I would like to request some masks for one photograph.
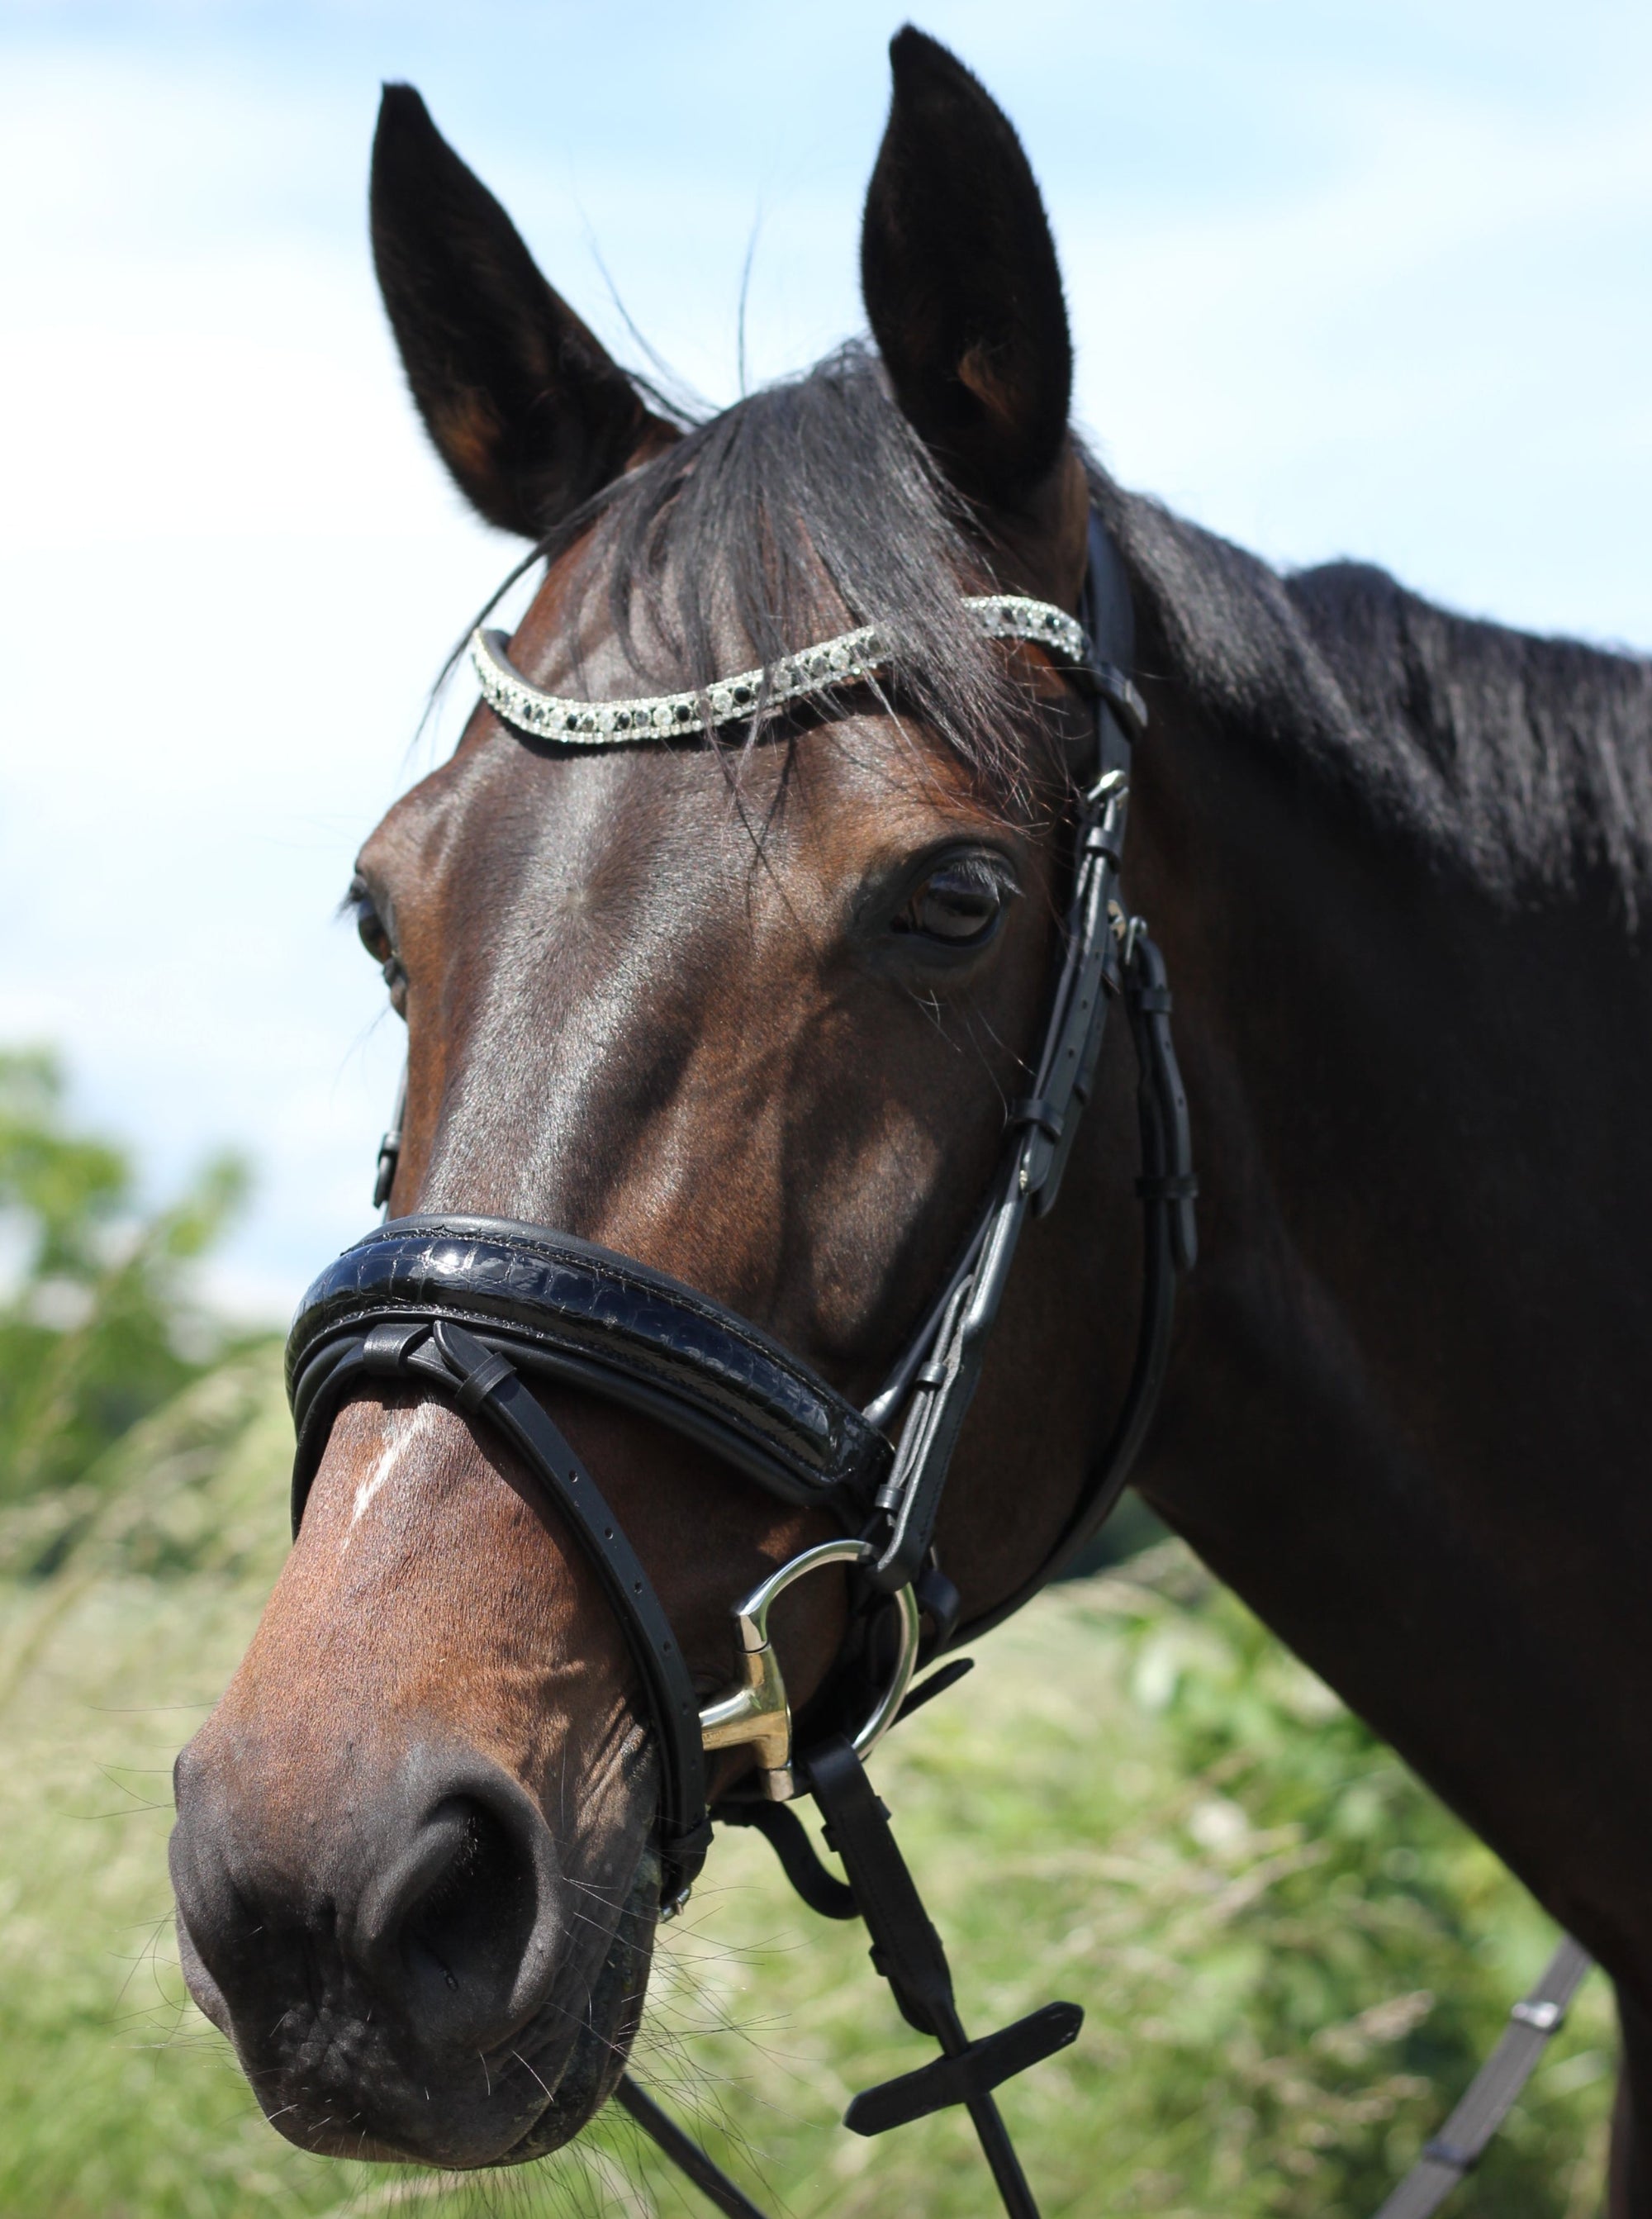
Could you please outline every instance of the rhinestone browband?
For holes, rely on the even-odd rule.
[[[531,685],[508,661],[506,636],[498,630],[477,630],[470,642],[470,656],[484,700],[504,722],[532,737],[580,746],[639,743],[704,733],[752,718],[761,702],[771,707],[852,683],[889,662],[890,652],[875,627],[867,625],[759,668],[713,682],[708,688],[599,704],[556,696]],[[1075,618],[1054,606],[1020,595],[967,597],[962,603],[986,637],[1029,640],[1059,651],[1071,662],[1085,663],[1090,651],[1084,631]]]

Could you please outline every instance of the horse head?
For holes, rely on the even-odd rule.
[[[854,347],[702,423],[682,421],[620,371],[540,274],[502,208],[441,139],[411,89],[387,90],[375,149],[371,221],[379,277],[414,400],[442,460],[482,517],[533,542],[545,570],[507,654],[533,688],[593,703],[695,690],[870,625],[890,649],[878,674],[686,743],[587,749],[533,739],[479,705],[454,755],[395,805],[362,848],[350,898],[408,1033],[407,1096],[389,1211],[550,1226],[683,1283],[751,1321],[854,1404],[874,1395],[968,1240],[1044,1022],[1071,867],[1071,804],[1092,713],[1035,643],[987,638],[961,612],[968,595],[1021,594],[1073,612],[1084,579],[1090,488],[1067,426],[1071,357],[1055,254],[1036,186],[1013,130],[972,76],[911,30],[895,40],[893,106],[865,208],[861,273],[874,350]],[[627,1635],[583,1545],[500,1434],[416,1383],[362,1377],[342,1399],[316,1464],[295,1547],[231,1687],[179,1760],[173,1863],[185,1976],[283,2132],[311,2150],[467,2166],[520,2160],[564,2143],[612,2091],[637,2028],[661,1899],[659,1753]],[[1090,1198],[1034,1233],[1037,1263],[1014,1284],[943,1514],[937,1551],[970,1616],[987,1615],[1035,1574],[1069,1514],[1115,1382],[1069,1292],[1102,1206],[1090,1148],[1070,1175]],[[842,1529],[821,1505],[766,1492],[709,1444],[567,1380],[535,1379],[532,1391],[599,1485],[645,1567],[703,1701],[734,1676],[730,1608],[767,1573]],[[844,1638],[849,1588],[840,1571],[798,1585],[776,1607],[775,1638],[796,1710],[824,1688]],[[736,1784],[750,1750],[714,1756],[712,1787]]]

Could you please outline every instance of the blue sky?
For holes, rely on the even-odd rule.
[[[451,140],[507,202],[548,273],[625,359],[640,359],[613,295],[661,354],[711,400],[733,397],[740,269],[755,235],[747,355],[754,380],[798,367],[854,328],[858,208],[887,100],[884,45],[902,12],[878,5],[450,5],[8,4],[0,3],[0,1039],[53,1039],[70,1054],[83,1113],[133,1137],[161,1187],[215,1143],[243,1145],[259,1166],[260,1196],[220,1276],[242,1306],[278,1314],[320,1260],[366,1221],[371,1155],[398,1054],[371,967],[331,917],[357,841],[428,753],[411,749],[424,688],[465,616],[512,558],[512,544],[468,519],[419,440],[381,327],[362,221],[365,161],[380,79],[412,78]],[[1177,0],[1151,7],[947,3],[917,17],[974,65],[1015,119],[1042,182],[1062,251],[1078,346],[1078,413],[1117,473],[1283,564],[1358,553],[1451,604],[1536,628],[1652,644],[1652,9]]]

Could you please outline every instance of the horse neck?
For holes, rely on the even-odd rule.
[[[1652,1915],[1643,1883],[1651,1798],[1635,1720],[1649,1688],[1642,1575],[1652,1548],[1652,1491],[1643,1486],[1652,1177],[1641,1124],[1652,1074],[1646,970],[1620,909],[1602,889],[1516,908],[1358,810],[1277,731],[1259,742],[1189,693],[1162,686],[1136,782],[1128,885],[1169,958],[1202,1182],[1201,1246],[1164,1408],[1138,1478],[1152,1505],[1494,1847],[1607,1966],[1652,1998]]]

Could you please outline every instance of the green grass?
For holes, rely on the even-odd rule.
[[[1172,1545],[1045,1597],[981,1646],[978,1671],[886,1744],[874,1772],[952,1954],[966,2023],[981,2032],[1056,1996],[1085,2007],[1079,2043],[1009,2086],[1003,2103],[1046,2215],[1177,2214],[1189,2219],[1364,2219],[1443,2117],[1554,1940],[1527,1897],[1347,1713]],[[184,2000],[171,1939],[165,1860],[171,1759],[233,1668],[282,1556],[289,1434],[273,1357],[262,1352],[218,1371],[127,1437],[83,1486],[0,1518],[0,2203],[9,2219],[151,2219],[436,2208],[446,2213],[699,2212],[621,2123],[601,2123],[589,2148],[511,2175],[456,2182],[306,2159],[263,2124],[226,2048]],[[853,2091],[926,2060],[866,1965],[861,1930],[819,1923],[788,1894],[761,1841],[724,1837],[688,1913],[666,1939],[637,2070],[773,2207],[798,2215],[983,2215],[993,2210],[990,2183],[960,2114],[865,2143],[835,2124]],[[1595,1977],[1488,2160],[1450,2209],[1469,2219],[1580,2219],[1598,2209],[1614,2042],[1607,1991]]]

